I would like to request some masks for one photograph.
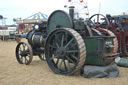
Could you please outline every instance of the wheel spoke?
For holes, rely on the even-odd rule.
[[[65,52],[69,53],[78,53],[80,51],[78,50],[70,50]]]
[[[64,65],[66,72],[68,70],[66,64],[65,60],[63,58]]]
[[[55,64],[57,67],[59,60],[59,58],[58,58]]]
[[[59,48],[61,43],[59,42],[61,42],[59,36],[61,35],[57,34],[59,35],[55,34],[55,39],[53,43],[55,43],[55,41],[58,45],[58,46]],[[58,43],[59,43],[60,44],[58,44]]]
[[[66,49],[71,43],[74,39],[73,37],[65,46]]]
[[[67,61],[71,61],[70,62],[75,64],[75,62],[67,56],[65,57],[69,60]]]
[[[57,47],[58,49],[59,47],[59,45],[56,41],[55,43]]]
[[[26,65],[28,61],[26,57],[25,58],[25,63]]]
[[[66,31],[65,36],[65,41],[67,44],[67,37],[68,35]]]
[[[79,59],[75,56],[71,54],[72,57],[76,60],[77,60]]]
[[[64,38],[64,34],[63,33],[61,43],[61,47],[63,47]]]
[[[97,25],[99,21],[99,13],[97,16]]]

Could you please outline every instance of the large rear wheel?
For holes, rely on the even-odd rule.
[[[48,36],[45,47],[45,52],[46,60],[51,70],[57,74],[59,74],[68,75],[73,74],[79,71],[84,64],[85,63],[86,51],[85,44],[82,38],[79,33],[78,34],[75,30],[68,28],[60,29],[62,28],[54,30],[49,36]]]

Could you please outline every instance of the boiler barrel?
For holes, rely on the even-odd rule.
[[[32,44],[37,47],[38,46],[39,47],[44,46],[44,42],[43,37],[42,35],[37,35],[39,34],[36,35],[35,33],[32,37]]]

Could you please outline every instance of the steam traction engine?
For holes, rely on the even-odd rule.
[[[29,46],[28,44],[28,48],[24,48],[25,49],[21,50],[20,45],[22,44],[23,48],[24,47],[24,43],[20,42],[22,43],[19,43],[16,49],[16,53],[17,59],[19,63],[23,60],[23,58],[27,61],[31,61],[32,54],[37,55],[41,55],[39,54],[45,53],[45,57],[49,67],[50,67],[51,70],[57,74],[69,75],[78,72],[85,64],[94,65],[98,65],[102,66],[107,65],[113,62],[113,60],[117,54],[113,52],[113,48],[114,48],[112,44],[114,36],[110,36],[102,35],[101,33],[94,29],[91,29],[84,20],[80,18],[76,19],[74,17],[74,6],[70,6],[69,9],[69,14],[61,10],[57,10],[52,13],[49,17],[47,23],[43,23],[35,25],[33,30],[26,34],[25,36],[28,40]],[[28,60],[27,60],[26,56],[30,57],[29,58]],[[30,62],[26,63],[24,64],[30,64]],[[19,35],[22,37],[23,37],[23,35]],[[44,50],[41,49],[45,48],[44,49]]]
[[[44,45],[46,40],[45,40],[47,36],[46,29],[47,22],[43,22],[42,24],[38,23],[34,26],[33,30],[25,34],[18,34],[15,36],[25,38],[28,40],[28,43],[22,42],[19,43],[16,48],[16,55],[17,61],[21,64],[26,64],[26,65],[30,64],[33,58],[33,55],[39,56],[40,59],[43,60],[45,59],[44,54]]]

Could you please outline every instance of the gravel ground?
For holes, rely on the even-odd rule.
[[[119,68],[120,72],[120,73],[119,77],[115,78],[96,78],[90,79],[84,78],[79,75],[65,76],[61,75],[57,75],[52,72],[49,68],[46,62],[45,61],[41,61],[38,57],[35,56],[31,64],[26,66],[27,65],[23,65],[19,64],[18,63],[15,56],[15,50],[17,43],[14,41],[0,41],[0,85],[128,85],[128,69],[126,68],[119,67],[121,68]]]

